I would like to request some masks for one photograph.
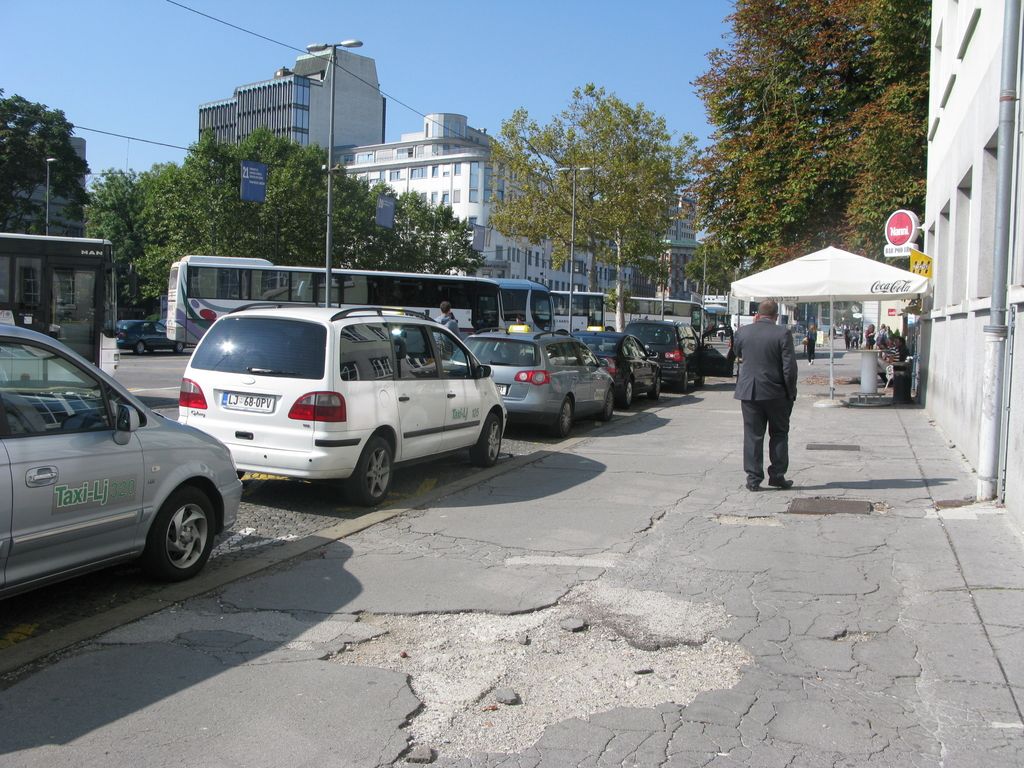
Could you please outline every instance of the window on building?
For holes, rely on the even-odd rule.
[[[431,177],[435,178],[439,176],[439,170],[440,166],[436,165],[431,166]]]
[[[419,167],[410,168],[410,172],[409,179],[421,179],[426,178],[426,166],[421,166]]]
[[[442,194],[442,199],[441,201],[443,205],[450,205],[450,197],[449,193],[446,192]]]
[[[461,190],[455,189],[452,193],[452,201],[457,204],[461,202]]]
[[[477,223],[477,217],[473,216],[472,216],[468,218],[468,222],[470,226],[475,226]]]
[[[446,164],[442,166],[442,173],[443,177],[449,177],[450,175],[450,170],[451,166],[447,164]]]
[[[474,189],[470,189],[468,195],[468,203],[479,203],[479,190]]]
[[[432,205],[437,205],[438,201],[438,192],[434,191],[435,192],[431,192],[430,201]]]
[[[461,175],[461,163],[454,163],[452,167],[453,169],[453,173],[456,177]]]
[[[401,180],[402,176],[402,173],[400,169],[395,170],[390,170],[388,177],[389,181],[394,181]]]
[[[373,162],[374,158],[374,152],[362,152],[360,153],[356,153],[355,158],[355,163],[369,163]]]

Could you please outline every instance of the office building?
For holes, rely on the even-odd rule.
[[[555,290],[569,290],[568,263],[557,269],[553,262],[551,242],[537,244],[508,238],[489,227],[490,201],[495,197],[502,201],[507,192],[504,180],[495,173],[490,160],[490,139],[485,131],[468,126],[466,116],[452,113],[432,113],[424,118],[422,131],[403,134],[400,141],[355,147],[342,156],[348,174],[374,184],[381,181],[398,193],[415,192],[432,205],[450,205],[457,216],[484,229],[484,264],[476,274],[487,277],[528,278],[542,283]],[[653,295],[654,283],[636,270],[628,269],[626,281],[632,295]],[[574,290],[588,290],[587,272],[591,263],[591,255],[577,250]],[[599,263],[596,267],[599,290],[606,291],[615,285],[615,269]]]
[[[259,128],[266,128],[276,135],[303,145],[327,146],[329,134],[331,86],[335,88],[335,149],[384,141],[386,102],[379,90],[375,60],[338,47],[334,77],[329,72],[329,53],[305,54],[298,57],[293,68],[281,67],[271,79],[239,86],[230,98],[204,103],[199,108],[199,131],[212,130],[218,142],[237,143]]]

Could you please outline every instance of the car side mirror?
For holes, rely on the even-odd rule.
[[[492,369],[490,365],[480,364],[474,370],[474,379],[486,379],[492,377]]]
[[[117,445],[125,445],[129,442],[131,433],[140,427],[141,420],[138,411],[133,407],[123,403],[118,405],[114,435],[114,440]]]

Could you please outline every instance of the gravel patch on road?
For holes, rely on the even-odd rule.
[[[572,591],[558,606],[532,613],[510,616],[475,613],[407,616],[363,615],[361,619],[387,634],[348,649],[334,658],[341,663],[380,667],[406,673],[424,706],[409,725],[412,744],[431,746],[446,757],[468,756],[480,752],[504,753],[521,751],[536,742],[546,726],[574,717],[582,718],[617,707],[652,707],[665,703],[687,704],[702,691],[731,688],[750,659],[740,647],[710,637],[710,633],[728,620],[721,608],[678,600],[662,593],[606,587],[591,582]],[[566,631],[560,623],[579,617],[589,625],[582,631]],[[494,694],[500,691],[504,700],[509,690],[517,695],[519,704],[499,704]]]

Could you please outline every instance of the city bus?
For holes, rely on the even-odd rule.
[[[550,293],[545,286],[528,280],[483,278],[455,275],[436,275],[345,269],[331,269],[331,306],[378,305],[400,307],[436,317],[442,300],[450,302],[462,333],[469,334],[485,329],[505,328],[514,324],[525,324],[536,330],[551,330],[553,321]],[[188,255],[170,266],[168,287],[167,334],[172,341],[195,345],[215,319],[243,305],[262,302],[288,304],[324,305],[324,268],[275,265],[264,259],[253,258]]]
[[[109,374],[115,373],[119,357],[115,334],[116,306],[112,245],[109,240],[0,233],[0,322],[33,329],[57,339]]]
[[[699,335],[704,327],[702,307],[700,302],[679,299],[642,297],[630,297],[627,301],[627,305],[635,308],[634,312],[626,312],[626,321],[647,319],[652,320],[669,320],[692,326]]]
[[[578,291],[572,291],[572,298],[573,310],[571,328],[569,317],[569,307],[570,293],[566,291],[550,291],[554,310],[554,326],[555,330],[563,329],[572,332],[587,330],[605,330],[605,294],[600,292]]]

